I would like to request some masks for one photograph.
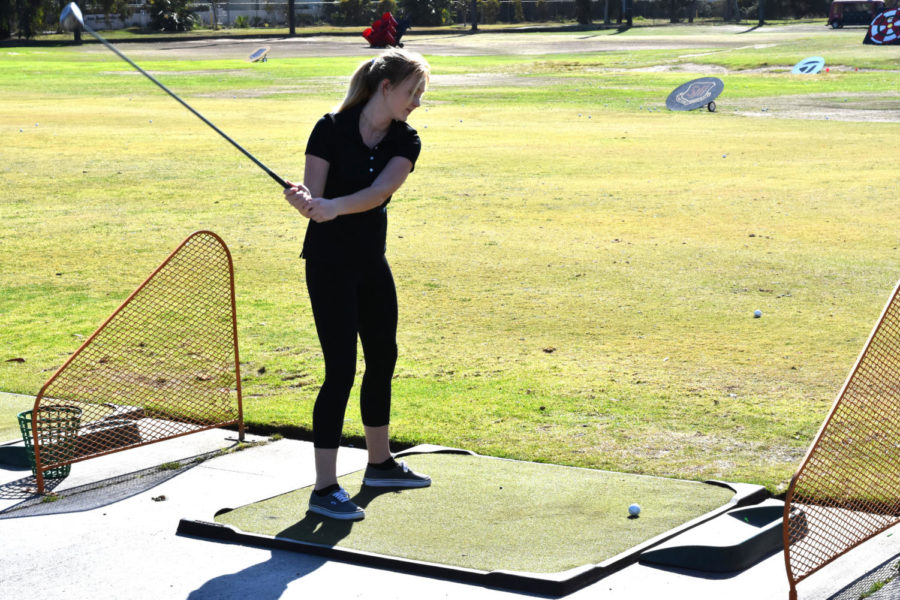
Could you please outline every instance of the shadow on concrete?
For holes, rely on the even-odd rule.
[[[849,584],[828,598],[828,600],[858,600],[863,597],[872,600],[878,600],[897,597],[898,588],[897,584],[898,568],[900,564],[900,552]]]
[[[755,565],[765,561],[774,556],[783,553],[783,549],[778,549],[767,553],[763,555],[752,565],[746,569],[742,570],[722,572],[705,571],[660,565],[649,563],[640,563],[645,567],[676,574],[699,579],[714,580],[728,580],[736,577]]]
[[[36,481],[33,475],[0,486],[0,500],[23,500],[0,511],[0,519],[78,512],[103,507],[139,494],[175,477],[211,458],[219,455],[221,451],[216,450],[207,453],[155,466],[52,493],[38,494]],[[61,479],[46,480],[45,489],[52,492],[65,480]]]
[[[290,583],[315,571],[328,561],[323,558],[311,556],[302,556],[289,552],[273,551],[268,560],[237,572],[220,576],[208,581],[187,596],[187,600],[220,600],[224,598],[251,598],[255,600],[277,600],[281,598]]]
[[[36,477],[32,475],[6,484],[0,485],[0,500],[29,500],[38,496]],[[45,478],[45,490],[51,491],[60,485],[64,480],[63,478],[57,479]],[[0,518],[2,518],[3,513],[10,508],[0,511]]]
[[[281,598],[290,583],[311,573],[327,562],[327,558],[275,550],[267,562],[260,563],[238,572],[221,576],[208,581],[189,595],[186,600],[217,600],[234,597],[247,597],[256,600],[276,600]],[[278,533],[275,537],[297,540],[324,546],[335,546],[350,534],[356,522],[335,520],[308,512],[301,520]],[[398,491],[391,488],[370,488],[365,486],[350,500],[364,509],[378,496]]]

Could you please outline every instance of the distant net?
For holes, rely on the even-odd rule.
[[[39,490],[43,493],[43,474],[71,463],[207,429],[238,424],[242,435],[242,415],[232,262],[227,246],[215,233],[202,231],[191,234],[67,361],[44,386],[36,399],[32,422],[35,445],[35,469]],[[43,422],[53,407],[67,406],[80,415],[68,437],[65,453],[44,443]]]
[[[848,551],[900,521],[900,298],[898,285],[825,422],[793,479],[786,496],[785,519],[785,560],[791,588],[790,598],[797,599],[796,583]],[[805,519],[792,518],[805,513]]]

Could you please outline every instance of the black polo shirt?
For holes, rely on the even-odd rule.
[[[393,157],[400,156],[408,159],[414,166],[421,148],[421,143],[415,129],[400,121],[392,121],[384,138],[373,148],[366,147],[359,130],[359,120],[364,103],[337,113],[326,114],[316,124],[307,142],[306,153],[328,161],[329,167],[323,196],[330,199],[351,194],[369,187]],[[364,212],[339,216],[331,221],[320,223],[309,220],[301,256],[308,259],[345,263],[357,263],[381,256],[386,249],[387,216],[386,207],[391,197],[379,206]]]

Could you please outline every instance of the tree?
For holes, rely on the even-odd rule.
[[[692,11],[695,9],[693,0],[669,0],[669,15],[670,23],[677,23],[681,21],[683,14],[687,8],[687,11],[690,15],[689,20],[693,23],[693,15]]]
[[[96,3],[104,15],[107,27],[111,27],[111,16],[114,15],[119,16],[123,23],[133,12],[126,0],[100,0]]]
[[[404,17],[409,18],[412,26],[425,26],[442,25],[445,12],[449,13],[452,9],[452,4],[451,0],[398,0],[398,6],[400,14]]]
[[[386,12],[390,12],[395,15],[398,11],[398,8],[396,0],[379,0],[376,5],[375,15],[379,16]]]
[[[512,21],[517,23],[525,20],[523,6],[521,0],[513,0],[513,17]]]
[[[725,4],[724,21],[740,21],[741,17],[739,4],[738,0],[726,0]]]
[[[296,33],[296,19],[295,0],[288,0],[288,13],[289,35],[294,36]]]
[[[576,12],[576,19],[579,24],[586,25],[591,24],[591,0],[576,0],[575,6]]]
[[[183,31],[191,31],[198,19],[191,10],[188,0],[148,0],[147,5],[149,9],[151,28],[162,31],[172,32]]]
[[[631,28],[633,25],[633,15],[632,4],[631,0],[621,0],[621,14],[619,22],[620,22],[624,19],[626,23],[626,27]]]
[[[0,39],[8,39],[14,31],[14,24],[16,12],[14,0],[0,0]]]
[[[345,25],[362,25],[371,21],[373,15],[370,9],[368,0],[340,0],[337,4],[333,5],[331,16],[336,24]]]
[[[489,24],[493,24],[497,22],[500,11],[500,4],[498,0],[479,0],[482,16],[482,22]]]
[[[16,3],[16,21],[18,37],[28,39],[32,38],[40,31],[43,20],[44,10],[41,0],[18,0]]]

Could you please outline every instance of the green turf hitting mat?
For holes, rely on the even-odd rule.
[[[406,459],[412,470],[431,475],[434,484],[429,488],[398,491],[361,487],[362,471],[343,477],[341,482],[356,503],[367,510],[366,520],[352,525],[305,512],[312,488],[305,488],[222,514],[215,520],[244,531],[485,571],[500,569],[544,573],[563,571],[589,563],[598,563],[729,502],[734,493],[730,489],[699,483],[468,456],[435,454],[411,456]],[[643,508],[639,518],[629,518],[628,506],[636,501]]]
[[[636,560],[639,552],[733,507],[750,492],[757,496],[762,488],[746,485],[741,494],[721,485],[490,458],[469,453],[410,453],[403,457],[413,470],[432,476],[432,487],[402,491],[362,486],[362,470],[345,476],[339,481],[355,502],[366,510],[366,518],[358,522],[340,522],[306,512],[311,488],[304,488],[218,514],[214,523],[181,521],[180,533],[300,551],[444,577],[478,581],[477,575],[486,577],[482,584],[556,594],[568,593]],[[642,507],[639,517],[630,517],[628,507],[635,502]]]

